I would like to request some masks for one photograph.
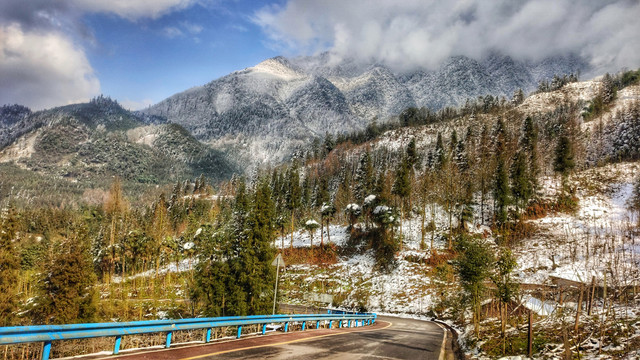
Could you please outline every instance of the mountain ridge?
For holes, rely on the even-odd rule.
[[[554,75],[581,72],[587,65],[574,56],[558,57],[535,62],[518,61],[495,52],[480,61],[463,56],[450,57],[438,70],[422,70],[400,73],[380,63],[360,63],[349,59],[334,63],[329,52],[321,55],[290,58],[280,56],[268,59],[252,67],[236,71],[208,83],[171,96],[143,111],[145,114],[166,118],[168,122],[181,124],[200,141],[233,153],[237,161],[249,163],[249,167],[264,164],[275,164],[287,160],[302,146],[327,133],[334,135],[362,130],[374,121],[385,124],[408,107],[425,107],[435,111],[448,106],[456,107],[480,96],[490,95],[509,98],[518,88],[528,92],[535,89],[539,81],[547,79]],[[232,142],[241,140],[237,145]]]

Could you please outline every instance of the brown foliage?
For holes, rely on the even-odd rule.
[[[301,248],[285,249],[283,255],[285,263],[289,265],[294,264],[328,265],[336,264],[338,259],[337,260],[338,247],[334,244],[326,244],[322,247],[314,247],[313,250],[306,248]]]

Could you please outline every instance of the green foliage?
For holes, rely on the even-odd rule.
[[[513,272],[517,266],[516,258],[508,248],[503,248],[501,251],[499,256],[495,263],[497,271],[491,275],[491,279],[496,286],[495,295],[504,304],[508,303],[516,298],[519,290],[519,284],[512,276]]]
[[[361,205],[365,197],[372,193],[373,187],[374,187],[375,177],[374,169],[369,151],[366,151],[361,155],[354,181],[355,181],[355,186],[354,193],[357,200]],[[324,202],[328,201],[328,196],[325,196]],[[322,180],[326,182],[326,179]]]
[[[395,230],[399,220],[399,215],[396,209],[383,205],[379,205],[373,209],[372,216],[373,220],[377,226],[370,229],[367,236],[374,251],[376,262],[376,266],[383,271],[391,271],[395,265],[395,254],[399,249],[399,239],[396,237]]]
[[[640,176],[638,176],[633,186],[633,191],[628,203],[629,205],[630,210],[634,211],[640,215]],[[640,220],[639,218],[639,222],[640,224]]]
[[[410,164],[407,157],[405,155],[398,164],[395,174],[395,179],[392,188],[392,194],[396,195],[402,199],[408,197],[411,191],[410,168]]]
[[[493,269],[495,260],[491,251],[485,242],[479,239],[462,234],[456,240],[456,250],[459,254],[454,263],[455,269],[463,289],[465,295],[465,299],[472,309],[476,335],[478,334],[480,317],[480,306],[484,296],[485,284],[485,280],[489,278]]]
[[[524,209],[533,194],[533,185],[528,170],[526,154],[521,150],[516,153],[515,158],[512,163],[510,174],[511,182],[511,191],[515,203],[520,209]]]
[[[511,190],[509,186],[509,178],[505,162],[502,156],[498,154],[497,159],[497,164],[494,179],[494,198],[496,211],[495,212],[496,224],[504,224],[508,218],[508,207],[511,203]]]
[[[88,235],[87,229],[81,225],[72,225],[66,235],[66,239],[56,244],[54,252],[45,267],[47,271],[43,272],[40,287],[40,294],[36,300],[36,305],[32,311],[36,322],[46,324],[55,324],[85,322],[95,322],[97,307],[97,293],[94,287],[96,279],[91,261],[89,256]]]
[[[574,153],[573,148],[573,144],[571,140],[567,134],[563,134],[558,137],[558,141],[556,146],[553,166],[555,171],[559,173],[564,177],[568,176],[569,173],[574,169],[575,165]]]
[[[18,257],[13,242],[16,236],[17,220],[15,208],[10,207],[5,214],[0,214],[0,326],[6,326],[13,325],[15,320],[14,313],[17,307],[18,300],[16,294],[17,292],[15,286],[17,282],[19,266]]]
[[[232,213],[224,215],[218,224],[204,225],[196,240],[200,260],[196,270],[195,287],[192,292],[192,297],[203,305],[205,314],[210,316],[231,315],[265,314],[270,312],[273,293],[272,288],[275,278],[275,270],[270,264],[275,254],[272,247],[274,223],[274,205],[269,184],[262,179],[256,186],[255,191],[251,193],[247,191],[242,180],[238,185]]]

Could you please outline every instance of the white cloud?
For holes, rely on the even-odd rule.
[[[194,4],[197,0],[111,0],[107,1],[101,0],[69,0],[69,2],[79,8],[89,12],[107,12],[114,13],[124,18],[132,20],[145,17],[156,18],[169,12],[186,8]]]
[[[164,35],[172,39],[178,37],[182,37],[184,34],[179,28],[175,27],[171,26],[173,27],[165,27],[163,30]]]
[[[2,103],[17,103],[26,105],[34,109],[41,109],[54,106],[86,101],[100,92],[100,83],[82,49],[74,45],[72,41],[63,34],[54,32],[24,31],[17,23],[6,26],[0,26],[0,78],[2,82],[0,89],[0,99]]]
[[[148,107],[149,106],[154,104],[154,101],[150,99],[143,99],[139,101],[127,99],[124,100],[120,101],[119,101],[123,108],[130,110],[142,110]]]
[[[83,15],[89,13],[111,13],[132,21],[142,18],[156,18],[173,11],[184,9],[197,3],[206,4],[213,0],[18,0],[0,0],[0,105],[11,103],[19,103],[38,109],[83,101],[100,93],[100,83],[85,53],[84,45],[94,45],[94,39],[91,31],[82,20]],[[175,28],[167,28],[164,35],[176,37],[187,33],[195,35],[203,30],[198,25],[185,23]]]
[[[479,0],[460,0],[454,1],[420,0],[393,1],[377,0],[289,0],[282,6],[268,6],[254,14],[253,21],[262,27],[275,46],[296,53],[307,53],[330,49],[338,58],[349,57],[380,61],[402,69],[420,67],[435,68],[446,58],[453,55],[481,56],[489,51],[498,50],[519,59],[538,59],[555,55],[573,53],[584,56],[597,69],[604,71],[616,71],[623,67],[633,68],[640,66],[640,23],[640,2],[635,0],[526,0],[517,2],[510,0],[485,1]]]
[[[180,24],[185,30],[194,35],[201,33],[204,29],[201,25],[185,21]]]

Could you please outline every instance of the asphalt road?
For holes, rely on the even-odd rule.
[[[302,332],[294,332],[287,334],[260,336],[218,344],[179,348],[113,357],[110,359],[181,359],[185,360],[206,359],[328,359],[334,360],[345,359],[430,359],[434,360],[451,358],[451,352],[447,351],[447,356],[440,357],[444,342],[445,330],[435,323],[415,320],[380,316],[375,326],[346,329],[313,329]],[[449,346],[451,341],[445,341]],[[449,333],[446,340],[450,340]]]
[[[443,342],[444,330],[434,323],[406,319],[379,317],[379,321],[389,322],[390,326],[378,330],[351,332],[329,337],[313,339],[285,344],[236,351],[204,357],[199,359],[298,359],[302,360],[321,359],[431,359],[438,360]]]

